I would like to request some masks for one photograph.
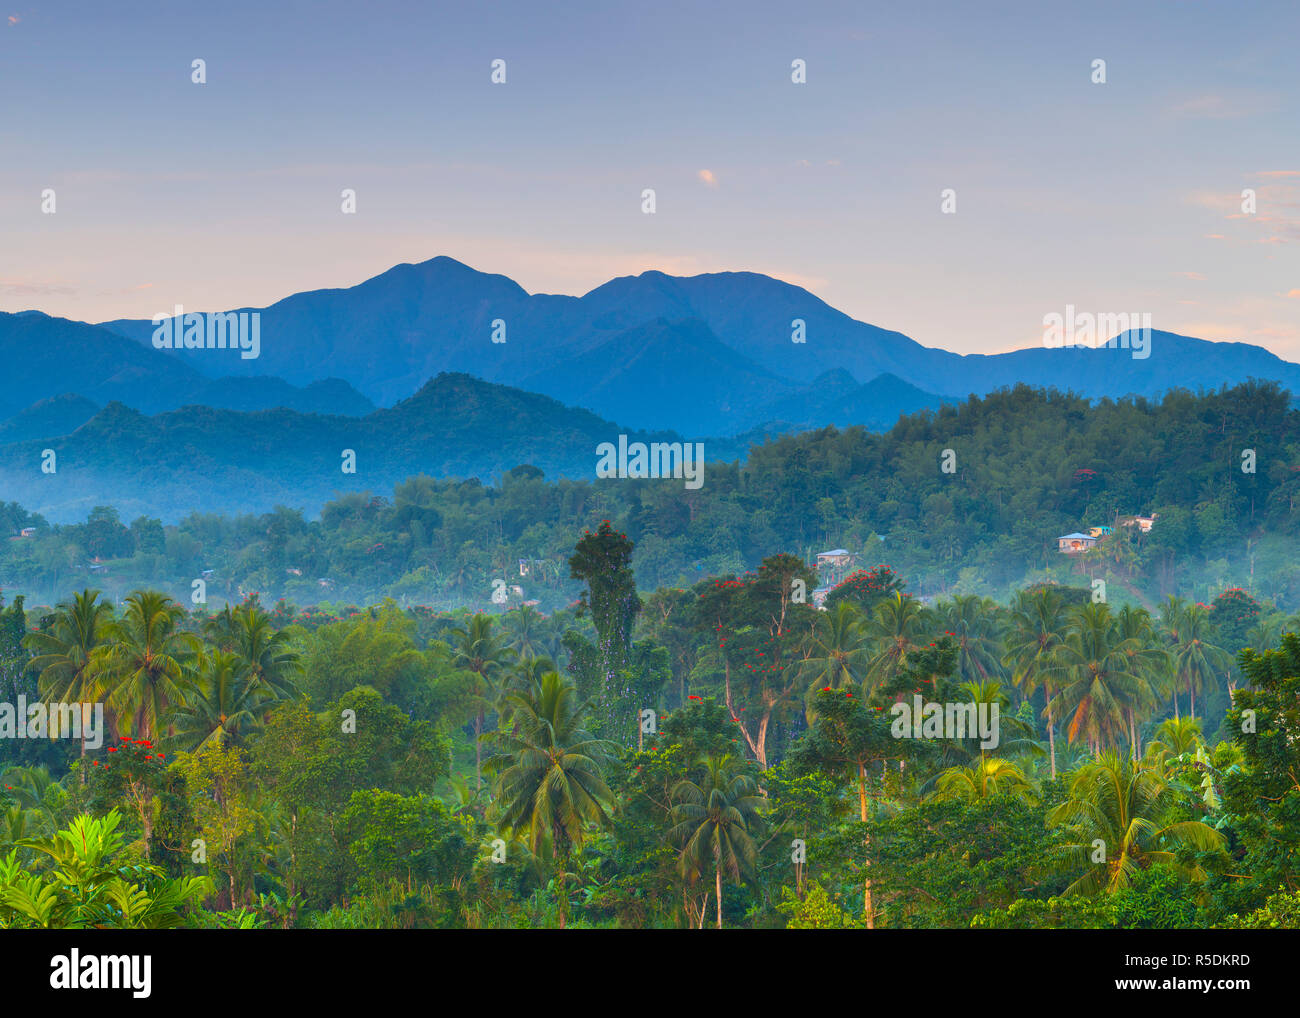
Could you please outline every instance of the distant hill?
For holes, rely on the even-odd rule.
[[[765,394],[794,388],[787,382],[724,345],[701,320],[691,319],[673,322],[661,318],[618,333],[591,350],[529,376],[522,383],[525,388],[546,393],[571,404],[583,406],[607,416],[618,415],[632,425],[647,428],[668,427],[689,435],[728,434],[753,422],[757,406]],[[647,402],[646,393],[653,393],[657,398]]]
[[[6,420],[0,423],[0,445],[40,438],[57,437],[71,433],[91,419],[99,412],[100,408],[96,403],[76,394],[67,393],[40,400]]]
[[[581,297],[529,294],[507,277],[478,271],[450,258],[438,257],[422,263],[400,265],[351,288],[299,292],[262,310],[262,351],[258,360],[214,359],[207,351],[170,352],[170,357],[206,374],[275,375],[301,387],[326,376],[345,379],[373,402],[386,406],[411,395],[430,377],[448,370],[537,391],[643,427],[677,428],[695,435],[718,430],[735,435],[762,423],[760,408],[796,394],[830,372],[844,372],[861,386],[887,374],[925,394],[980,395],[1020,383],[1078,393],[1087,397],[1154,396],[1179,386],[1194,391],[1261,378],[1300,393],[1300,367],[1249,344],[1211,342],[1154,330],[1150,357],[1139,358],[1122,349],[1029,349],[994,355],[961,355],[922,345],[900,333],[852,319],[803,288],[758,273],[732,272],[676,277],[655,271],[611,280]],[[154,327],[149,320],[104,322],[104,328],[146,345]],[[894,409],[858,403],[837,408],[854,419],[888,421]],[[916,393],[879,391],[904,406]],[[99,399],[95,393],[64,383],[60,387]],[[796,323],[801,323],[803,342],[793,342]],[[819,426],[833,421],[813,416],[806,423]],[[799,405],[818,406],[816,392]]]
[[[0,314],[0,422],[8,419],[41,401],[73,393],[99,406],[117,400],[146,413],[155,413],[193,403],[240,410],[259,410],[283,406],[306,413],[321,412],[362,416],[375,406],[346,382],[325,376],[301,387],[277,377],[208,377],[175,352],[154,350],[147,335],[143,345],[110,330],[33,312],[18,314]],[[202,351],[215,362],[221,375],[240,358],[226,351]]]
[[[489,383],[461,374],[443,373],[398,405],[358,418],[277,409],[249,413],[195,405],[150,416],[114,401],[69,435],[0,445],[0,491],[57,523],[82,519],[94,505],[115,504],[127,520],[143,513],[173,521],[193,511],[267,511],[278,503],[313,511],[339,491],[385,490],[414,474],[492,479],[523,463],[539,467],[548,477],[594,477],[597,445],[628,433],[630,441],[681,440],[673,434],[636,432],[543,396]],[[727,440],[709,440],[704,449],[709,460],[739,459],[749,447]],[[56,451],[56,473],[40,472],[44,448]],[[356,474],[342,472],[344,449],[355,452]]]
[[[791,395],[771,401],[757,411],[757,415],[767,420],[787,422],[798,429],[812,429],[829,425],[840,427],[862,426],[874,431],[886,431],[901,417],[923,410],[934,410],[945,404],[959,401],[925,392],[891,374],[883,374],[864,384],[858,384],[848,372],[841,369],[825,373],[808,386]]]

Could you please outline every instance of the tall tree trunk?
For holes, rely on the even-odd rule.
[[[1188,680],[1190,703],[1189,716],[1193,719],[1195,719],[1195,693],[1192,676],[1189,674]]]
[[[141,814],[143,833],[144,851],[146,863],[151,861],[151,846],[153,821],[150,799],[142,799]]]
[[[724,656],[724,696],[728,712],[738,725],[745,740],[755,757],[765,769],[764,758],[764,746],[751,737],[744,723],[740,720],[734,707],[730,681],[730,672],[729,663]],[[766,734],[761,722],[760,735]],[[769,714],[772,708],[769,704],[768,710]]]
[[[476,772],[476,790],[481,789],[481,742],[480,740],[485,719],[485,713],[481,707],[475,722],[475,740]]]
[[[1049,742],[1051,776],[1054,780],[1057,774],[1055,753],[1054,720],[1051,708],[1051,687],[1045,684],[1044,689],[1046,701],[1045,706],[1047,715]]]
[[[715,871],[717,906],[717,929],[722,930],[722,895],[721,866],[719,861],[715,867]]]
[[[869,875],[864,875],[864,914],[868,929],[874,929],[874,911],[872,903],[871,882]],[[867,821],[867,815],[864,765],[860,759],[858,763],[859,779],[860,818],[865,827]],[[869,836],[864,833],[864,874],[867,874],[870,863],[869,854]]]
[[[568,901],[564,886],[565,868],[565,864],[561,860],[557,875],[557,896],[559,908],[559,928],[563,931],[566,927],[566,917]]]

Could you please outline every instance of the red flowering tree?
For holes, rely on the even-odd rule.
[[[879,565],[869,570],[857,570],[827,594],[826,605],[829,611],[840,601],[848,601],[859,607],[869,616],[877,604],[891,597],[895,591],[902,591],[905,583],[893,571],[889,565]]]

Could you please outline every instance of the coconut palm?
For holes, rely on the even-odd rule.
[[[1158,630],[1167,648],[1177,646],[1188,604],[1186,600],[1171,594],[1167,596],[1161,609]],[[1165,694],[1172,699],[1176,717],[1180,717],[1179,692],[1178,688],[1179,676],[1171,667],[1166,676]]]
[[[506,646],[521,658],[530,658],[542,655],[545,637],[545,618],[532,605],[526,605],[506,613],[502,618],[502,625],[507,637]]]
[[[531,657],[518,660],[512,667],[504,668],[500,673],[500,688],[495,705],[501,724],[507,724],[512,710],[511,694],[523,693],[540,686],[543,679],[549,672],[559,672],[556,665],[549,657]]]
[[[1069,742],[1082,737],[1092,747],[1094,756],[1100,757],[1103,742],[1112,747],[1118,744],[1126,728],[1125,708],[1136,695],[1129,654],[1132,647],[1121,635],[1105,603],[1088,603],[1072,611],[1067,619],[1065,639],[1054,655],[1053,672],[1059,688],[1051,703],[1053,713],[1069,720],[1067,731]]]
[[[448,635],[452,651],[452,663],[455,668],[471,673],[476,677],[478,710],[474,720],[475,744],[476,787],[482,787],[481,742],[488,709],[494,701],[500,675],[510,660],[511,654],[502,642],[492,632],[492,616],[480,613],[472,616],[466,626],[453,629]]]
[[[1228,671],[1233,661],[1228,652],[1210,642],[1211,632],[1210,610],[1200,604],[1189,606],[1182,614],[1170,653],[1172,671],[1188,689],[1190,701],[1189,714],[1194,717],[1196,692],[1217,686],[1217,671]]]
[[[512,727],[491,732],[483,739],[496,750],[483,765],[494,776],[500,830],[524,834],[533,854],[547,853],[556,871],[561,927],[567,914],[567,893],[564,889],[565,868],[571,851],[582,846],[588,825],[607,825],[614,798],[601,773],[609,758],[612,744],[594,738],[582,725],[587,704],[579,700],[575,684],[551,670],[528,690],[509,693]]]
[[[876,651],[867,663],[864,688],[880,686],[896,677],[907,662],[907,656],[921,646],[922,636],[930,620],[930,612],[914,598],[897,593],[877,605],[875,613],[866,623],[866,633],[875,641]]]
[[[236,611],[231,650],[246,664],[250,681],[264,689],[272,703],[295,699],[300,695],[294,681],[304,670],[298,654],[290,649],[290,638],[287,632],[275,629],[268,614],[257,605],[244,605]]]
[[[170,705],[183,702],[193,667],[197,660],[201,645],[195,636],[178,629],[184,610],[166,595],[156,591],[139,591],[127,597],[121,617],[109,623],[106,629],[107,642],[95,650],[91,660],[101,675],[109,706],[114,713],[118,732],[128,730],[134,735],[147,739],[155,738]]]
[[[1056,652],[1063,644],[1065,632],[1065,604],[1060,595],[1048,589],[1043,589],[1035,593],[1020,592],[1016,605],[1010,616],[1006,639],[1004,664],[1012,670],[1012,679],[1026,698],[1030,698],[1042,686],[1046,702],[1044,713],[1047,723],[1052,778],[1056,777],[1057,770],[1052,703],[1053,695],[1052,678]]]
[[[1174,797],[1169,785],[1155,770],[1107,751],[1096,761],[1081,768],[1072,782],[1068,800],[1048,813],[1048,823],[1069,827],[1074,839],[1055,854],[1052,867],[1063,873],[1079,874],[1067,889],[1066,894],[1113,893],[1129,885],[1137,872],[1159,863],[1177,866],[1192,882],[1205,880],[1205,873],[1196,862],[1179,862],[1178,850],[1188,848],[1205,853],[1219,849],[1226,843],[1223,836],[1200,820],[1167,822]]]
[[[239,627],[236,607],[226,604],[223,608],[204,622],[203,633],[208,642],[220,650],[231,651],[235,649]]]
[[[721,757],[711,756],[702,760],[704,775],[700,783],[682,779],[671,791],[672,799],[670,841],[681,846],[678,865],[680,874],[689,881],[696,880],[708,867],[714,870],[717,905],[717,928],[722,929],[722,879],[724,870],[736,884],[744,874],[752,871],[758,852],[753,835],[760,821],[759,810],[765,803],[743,762],[729,754]]]
[[[1146,759],[1150,762],[1157,763],[1162,765],[1185,754],[1194,754],[1198,748],[1204,745],[1200,722],[1191,717],[1186,718],[1166,718],[1156,731],[1155,738],[1147,747]]]
[[[986,799],[1003,794],[1026,800],[1032,799],[1035,795],[1034,787],[1018,765],[1009,760],[993,757],[984,757],[965,767],[955,766],[943,771],[938,778],[933,798],[937,801],[953,799],[967,802]]]
[[[100,591],[87,589],[74,596],[73,601],[60,603],[49,627],[27,634],[22,641],[23,645],[36,654],[28,667],[38,673],[37,683],[42,703],[82,704],[80,741],[81,758],[85,758],[85,729],[91,704],[98,702],[102,694],[98,675],[92,659],[97,648],[102,644],[112,612],[108,604],[99,600]],[[81,772],[81,782],[85,781],[84,765]]]
[[[237,740],[257,726],[269,703],[274,702],[274,694],[255,675],[246,661],[236,653],[218,650],[201,657],[191,692],[186,701],[172,712],[171,721],[175,731],[171,741],[179,750],[196,751],[211,742],[223,747]]]
[[[806,642],[806,658],[800,665],[802,681],[808,684],[807,698],[810,702],[816,691],[826,688],[836,689],[853,686],[864,676],[870,655],[870,643],[864,631],[861,613],[849,601],[841,600],[825,613],[818,613],[816,628],[810,632]]]
[[[1276,649],[1282,630],[1283,621],[1279,616],[1271,619],[1260,618],[1245,634],[1246,646],[1250,647],[1260,653],[1270,649]]]
[[[1005,673],[998,652],[1001,635],[996,603],[989,599],[971,595],[957,595],[952,601],[937,606],[936,613],[942,626],[952,634],[957,650],[957,675],[961,680],[976,682],[1001,678]]]
[[[1128,660],[1129,686],[1123,707],[1127,717],[1131,758],[1138,759],[1140,752],[1137,718],[1138,713],[1148,714],[1161,704],[1160,689],[1165,686],[1170,667],[1169,655],[1162,646],[1150,614],[1145,609],[1124,605],[1115,616],[1117,635],[1123,642]]]

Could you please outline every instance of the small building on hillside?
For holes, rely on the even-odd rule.
[[[816,565],[819,577],[823,585],[835,586],[851,573],[855,565],[856,556],[846,549],[840,548],[818,553],[816,559]]]
[[[1058,550],[1063,553],[1075,554],[1087,551],[1095,546],[1097,538],[1089,534],[1077,532],[1058,537]]]
[[[1149,516],[1135,515],[1129,515],[1120,517],[1119,521],[1121,526],[1130,527],[1136,526],[1142,533],[1146,533],[1150,531],[1159,514],[1155,512]]]
[[[1095,527],[1091,527],[1087,530],[1090,536],[1099,540],[1104,537],[1108,536],[1113,532],[1113,528],[1109,526],[1099,526]]]

